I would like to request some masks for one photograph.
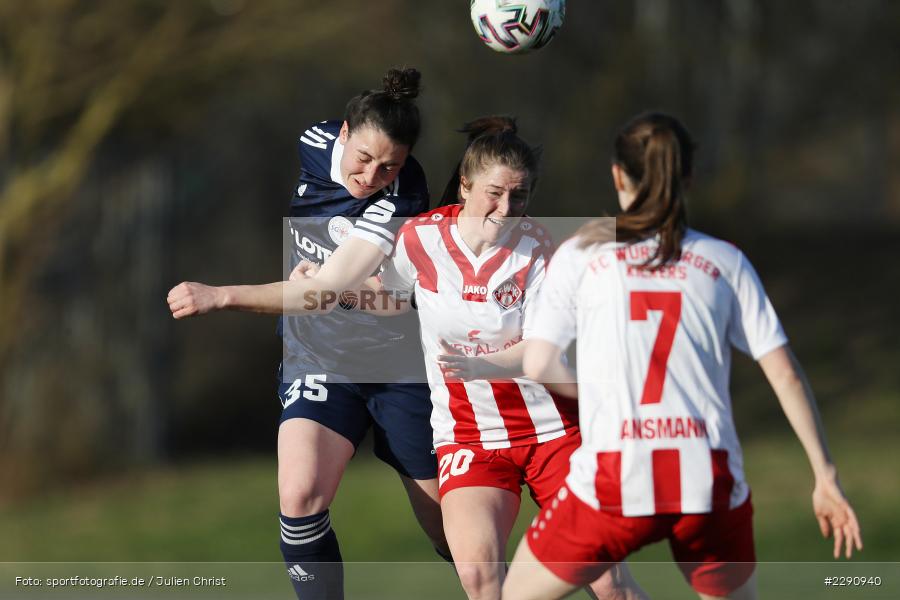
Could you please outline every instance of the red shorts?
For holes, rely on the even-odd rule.
[[[623,517],[594,509],[580,500],[567,487],[563,487],[549,505],[542,510],[526,534],[529,547],[538,560],[558,577],[575,585],[582,586],[594,580],[614,564],[622,561],[631,553],[650,543],[668,539],[673,556],[686,579],[697,592],[715,596],[725,596],[745,583],[755,570],[755,557],[752,527],[752,505],[749,498],[736,509],[700,514],[665,514],[637,517]]]
[[[454,444],[439,446],[436,450],[439,462],[439,492],[442,497],[452,489],[482,486],[506,489],[519,496],[523,484],[528,485],[533,499],[540,506],[553,497],[563,484],[568,473],[570,456],[581,444],[580,432],[574,431],[561,437],[546,442],[514,447],[488,450],[474,444]]]

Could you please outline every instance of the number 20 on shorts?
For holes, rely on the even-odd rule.
[[[464,474],[468,471],[474,457],[474,451],[464,448],[445,455],[441,457],[439,465],[439,487],[443,485],[451,476],[456,476]]]

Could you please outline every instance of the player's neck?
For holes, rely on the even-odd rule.
[[[459,234],[462,240],[471,252],[477,257],[490,250],[506,239],[508,232],[503,232],[500,236],[495,239],[485,234],[485,218],[469,216],[465,214],[464,208],[459,214],[456,221]]]

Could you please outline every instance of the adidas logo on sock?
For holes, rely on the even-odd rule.
[[[291,578],[296,581],[301,582],[311,581],[315,580],[315,576],[304,571],[299,565],[296,564],[292,567],[288,568],[288,572]]]

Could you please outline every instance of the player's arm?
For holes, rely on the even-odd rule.
[[[858,521],[838,482],[837,472],[829,454],[822,425],[812,390],[801,367],[791,351],[782,328],[772,305],[755,270],[743,254],[737,252],[734,273],[731,277],[735,301],[728,330],[730,341],[738,348],[758,361],[806,453],[814,474],[813,508],[824,537],[834,534],[834,556],[838,558],[842,545],[848,558],[854,548],[862,549],[861,536]]]
[[[232,310],[270,314],[324,314],[333,310],[342,291],[360,286],[385,258],[384,251],[378,246],[363,239],[351,236],[338,248],[313,277],[256,285],[224,286],[211,286],[194,282],[184,282],[170,290],[167,299],[173,317],[177,319],[199,315],[218,310]]]
[[[353,308],[373,315],[385,317],[398,316],[410,312],[414,306],[414,296],[412,292],[386,290],[378,277],[371,277],[365,281],[359,290],[352,290],[354,295]]]
[[[853,549],[862,550],[862,541],[859,523],[851,505],[846,498],[838,480],[837,470],[830,457],[821,420],[811,387],[798,361],[788,346],[784,345],[760,357],[759,363],[779,401],[786,416],[806,452],[815,477],[815,485],[812,498],[815,514],[824,538],[834,534],[834,557],[838,559],[843,545],[845,557],[850,558]]]
[[[562,352],[557,346],[543,340],[531,340],[521,342],[505,350],[476,357],[463,356],[457,349],[442,340],[443,354],[438,355],[437,362],[445,377],[450,380],[468,381],[477,380],[502,380],[525,376],[540,382],[551,391],[571,397],[577,397],[577,386],[574,372],[569,369],[562,360]],[[530,365],[525,361],[533,344],[538,346],[538,354],[533,357],[534,364]],[[534,368],[529,372],[529,366]]]
[[[549,341],[538,338],[532,338],[518,345],[524,346],[523,366],[525,375],[530,378],[541,383],[553,392],[577,399],[578,393],[577,379],[574,372],[564,361],[564,349]]]
[[[386,290],[379,276],[372,276],[367,279],[358,287],[352,289],[344,290],[341,296],[342,307],[349,309],[362,311],[379,316],[397,316],[409,312],[413,305],[413,294],[409,292]],[[314,277],[321,267],[317,264],[304,260],[296,266],[290,275],[288,280],[292,280]]]

